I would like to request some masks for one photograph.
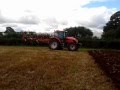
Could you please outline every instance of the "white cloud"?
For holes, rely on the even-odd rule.
[[[32,15],[27,15],[29,16],[22,16],[18,21],[18,23],[29,24],[39,24],[40,23],[40,19],[36,16]]]
[[[9,27],[7,26],[12,27],[17,27],[19,26],[15,23],[4,23],[3,25],[2,23],[2,27]]]
[[[7,20],[2,14],[0,10],[0,24],[5,23],[6,23]]]
[[[93,8],[82,7],[90,3],[95,2],[104,2],[109,0],[0,0],[0,12],[1,10],[0,17],[0,31],[3,31],[6,26],[10,26],[15,27],[16,30],[27,30],[39,32],[50,32],[55,30],[56,29],[61,29],[72,26],[77,26],[82,25],[89,28],[94,30],[94,32],[102,32],[102,28],[109,18],[116,10],[112,8],[110,9],[109,9],[104,6]]]
[[[109,9],[104,6],[100,6],[102,7],[94,8],[82,8],[75,12],[77,13],[73,14],[76,15],[73,17],[76,17],[76,22],[80,25],[86,26],[86,27],[90,28],[94,28],[95,29],[96,27],[96,31],[98,29],[102,29],[102,28],[109,19],[112,14],[117,10],[115,9]]]

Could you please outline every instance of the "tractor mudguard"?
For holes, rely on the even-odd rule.
[[[61,44],[62,43],[60,39],[56,37],[52,38],[50,38],[49,43],[54,40],[55,40],[59,43]]]

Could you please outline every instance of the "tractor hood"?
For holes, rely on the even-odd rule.
[[[72,37],[66,37],[67,40],[72,40],[76,41],[77,44],[78,42],[78,40],[76,38]]]

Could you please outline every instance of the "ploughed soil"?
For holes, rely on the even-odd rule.
[[[0,49],[0,90],[117,90],[110,78],[106,76],[106,75],[99,67],[95,62],[91,56],[85,51],[80,51],[72,52],[65,50],[58,50],[54,51],[44,47],[9,47],[1,46]]]
[[[89,54],[92,55],[95,60],[96,64],[97,62],[98,64],[101,68],[102,69],[103,69],[108,76],[112,79],[116,86],[120,89],[120,51],[117,51],[113,50],[115,51],[111,50],[113,51],[109,50],[101,50],[97,51],[99,50],[95,50],[93,51],[89,51]]]

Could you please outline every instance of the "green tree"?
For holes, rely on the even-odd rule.
[[[0,32],[0,38],[4,37],[3,36],[2,32]]]
[[[110,17],[110,19],[106,24],[103,29],[103,33],[102,38],[116,39],[120,38],[120,11],[119,11],[115,13]]]
[[[72,36],[82,38],[92,38],[93,34],[93,32],[91,30],[84,27],[69,27],[71,28],[67,28],[63,30],[67,31],[67,35],[70,36]]]
[[[5,33],[15,33],[14,29],[11,27],[6,27],[6,29]]]

